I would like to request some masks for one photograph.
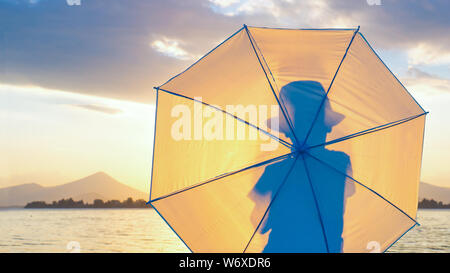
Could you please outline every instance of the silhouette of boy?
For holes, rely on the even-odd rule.
[[[342,234],[343,228],[343,218],[345,210],[345,199],[353,194],[354,186],[345,175],[351,176],[351,165],[349,156],[345,153],[326,149],[325,145],[313,147],[314,151],[314,157],[308,153],[307,143],[320,144],[325,143],[327,134],[331,132],[332,128],[342,120],[344,116],[332,110],[325,91],[320,83],[313,81],[296,81],[283,86],[279,95],[280,101],[285,107],[287,114],[290,119],[292,130],[280,112],[278,130],[292,141],[294,155],[266,166],[264,172],[249,195],[257,206],[262,197],[270,196],[271,203],[264,218],[259,225],[257,233],[262,234],[269,234],[263,252],[341,252],[343,244]],[[334,170],[313,157],[320,159],[332,159],[331,162],[342,162],[337,166],[333,166]],[[268,127],[275,128],[273,119],[268,121]],[[321,104],[321,110],[317,113]]]

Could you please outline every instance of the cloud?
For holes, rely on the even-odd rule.
[[[224,8],[231,6],[231,5],[239,3],[239,0],[210,0],[208,1],[215,5],[219,7]]]
[[[442,45],[437,45],[429,43],[419,43],[417,46],[411,48],[407,51],[409,64],[413,66],[416,65],[431,65],[450,64],[450,50],[446,48]]]
[[[193,0],[160,0],[150,1],[130,0],[126,1],[116,0],[92,0],[83,2],[75,8],[67,5],[65,1],[40,1],[38,5],[31,7],[27,1],[20,2],[0,1],[0,23],[3,27],[0,33],[0,47],[2,51],[0,58],[0,83],[19,86],[28,85],[105,97],[142,102],[153,102],[155,97],[151,88],[164,82],[169,78],[185,69],[189,65],[182,55],[175,55],[181,58],[169,58],[149,46],[149,37],[173,37],[185,43],[177,46],[192,56],[203,55],[215,46],[214,41],[222,40],[242,25],[215,13],[201,1]]]
[[[450,27],[450,18],[447,14],[450,7],[450,2],[446,0],[426,1],[396,1],[382,0],[380,5],[376,5],[377,1],[373,0],[349,0],[345,1],[323,0],[265,0],[261,1],[253,0],[234,1],[230,0],[209,0],[210,6],[213,11],[228,16],[240,17],[258,24],[273,26],[299,28],[312,27],[316,28],[343,27],[354,27],[360,25],[363,33],[379,47],[394,49],[402,49],[415,47],[421,43],[426,43],[440,46],[443,51],[450,52],[450,35],[445,35]]]
[[[364,0],[334,1],[327,0],[327,8],[332,14],[331,18],[338,20],[345,17],[347,21],[361,26],[361,31],[365,33],[368,38],[373,41],[376,47],[380,47],[394,49],[406,49],[415,47],[423,43],[438,45],[445,51],[450,51],[450,36],[443,33],[447,33],[450,26],[450,18],[447,13],[450,8],[450,2],[445,0],[427,1],[394,1],[382,0],[380,5],[370,5]]]
[[[107,114],[114,115],[122,112],[122,110],[120,109],[102,105],[90,104],[80,104],[76,105],[70,105],[77,107],[93,111],[101,112]]]
[[[235,0],[209,0],[213,6],[211,6],[214,11],[222,14],[228,16],[234,16],[244,14],[244,15],[263,14],[269,14],[273,16],[279,16],[280,10],[276,2],[272,0],[245,0],[241,1]]]
[[[187,60],[194,59],[196,56],[193,54],[189,53],[180,46],[183,42],[176,39],[172,39],[165,37],[161,37],[163,38],[155,40],[151,43],[151,47],[158,52],[161,53],[166,56],[181,60]]]
[[[317,21],[313,21],[310,19],[320,17],[327,8],[326,2],[323,0],[304,0],[300,1],[294,0],[244,0],[240,1],[230,0],[209,0],[211,9],[215,12],[229,17],[238,16],[242,16],[253,21],[266,25],[269,23],[278,25],[279,26],[295,26],[308,25],[311,23],[317,23]]]
[[[29,0],[2,0],[0,4],[0,23],[3,27],[0,37],[0,47],[2,51],[0,62],[0,83],[39,86],[46,88],[142,102],[152,102],[155,96],[150,90],[185,69],[196,57],[204,54],[237,30],[244,23],[255,26],[302,28],[354,27],[361,24],[361,30],[376,50],[383,49],[407,52],[409,66],[445,64],[449,63],[450,41],[450,18],[447,14],[450,9],[450,0],[424,1],[394,1],[382,0],[382,5],[369,5],[366,0],[333,1],[329,0],[239,0],[158,0],[148,1],[132,0],[84,1],[76,8],[67,5],[66,1],[42,1],[31,7]]]
[[[29,7],[33,7],[33,6],[38,4],[42,1],[40,0],[0,0],[0,2],[3,2],[8,4],[21,5],[27,5]]]
[[[402,80],[407,87],[412,90],[429,94],[437,94],[441,92],[450,92],[450,79],[445,78],[425,72],[415,67],[409,68],[406,76]]]

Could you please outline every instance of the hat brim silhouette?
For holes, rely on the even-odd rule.
[[[286,114],[295,128],[299,130],[301,126],[305,128],[311,126],[311,122],[317,123],[330,128],[340,123],[345,117],[345,116],[337,112],[332,109],[328,98],[325,91],[320,83],[315,81],[296,81],[288,84],[283,87],[280,92],[280,101],[285,105],[284,113],[280,109],[278,117],[273,117],[266,122],[267,127],[273,131],[277,131],[288,135],[291,133],[291,129],[284,115]]]
[[[283,114],[280,111],[280,115],[267,120],[266,124],[269,129],[273,131],[273,130],[277,131],[281,133],[288,133],[292,132]],[[325,110],[325,116],[324,125],[328,127],[333,127],[340,123],[345,117],[345,116],[341,114],[330,109],[329,110]],[[274,126],[275,122],[278,123],[278,126]]]

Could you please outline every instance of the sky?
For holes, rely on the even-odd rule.
[[[361,27],[361,31],[378,54],[429,114],[427,118],[421,181],[450,188],[450,143],[450,125],[447,119],[450,114],[450,2],[446,0],[425,1],[375,0],[330,1],[326,0],[178,0],[80,0],[80,5],[68,5],[75,1],[57,0],[0,0],[0,126],[0,147],[3,155],[0,159],[0,187],[34,182],[46,186],[62,184],[103,170],[120,181],[143,191],[149,191],[154,120],[155,94],[152,89],[183,70],[245,24],[252,26],[307,28]]]

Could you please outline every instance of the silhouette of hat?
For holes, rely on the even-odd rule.
[[[280,101],[284,106],[296,132],[296,135],[305,135],[311,124],[311,122],[320,123],[324,126],[331,128],[341,122],[345,116],[332,110],[332,109],[325,91],[323,87],[319,82],[313,81],[295,81],[283,86],[280,91],[279,97]],[[291,132],[289,125],[280,109],[279,117],[274,117],[268,120],[267,123],[268,128],[284,133],[287,135]],[[273,125],[274,119],[278,119],[278,128]],[[321,110],[318,114],[317,112],[322,103]]]

